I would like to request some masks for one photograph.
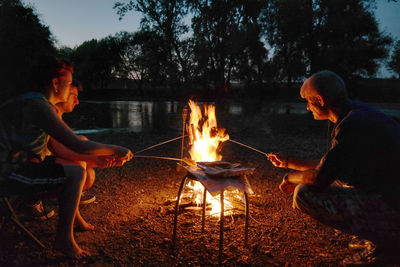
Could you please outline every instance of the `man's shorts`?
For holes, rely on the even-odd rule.
[[[15,171],[8,175],[4,182],[7,188],[14,189],[13,191],[32,192],[30,191],[37,192],[52,190],[57,189],[63,186],[67,181],[63,166],[55,162],[55,156],[50,156],[45,158],[45,160],[39,163],[27,162],[21,164],[19,168]]]

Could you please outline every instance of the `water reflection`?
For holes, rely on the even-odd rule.
[[[169,101],[160,102],[144,101],[113,101],[109,102],[91,101],[81,101],[80,104],[72,114],[66,114],[65,121],[79,134],[100,132],[111,131],[115,131],[122,132],[126,131],[135,132],[144,132],[148,131],[157,132],[161,132],[170,131],[182,121],[180,113],[185,103]]]
[[[113,131],[124,132],[173,132],[180,133],[182,130],[182,110],[187,102],[167,101],[113,101],[109,102],[89,101],[82,101],[72,114],[65,114],[65,121],[79,134]],[[218,120],[221,118],[221,122],[234,121],[245,119],[252,119],[256,121],[262,121],[272,115],[309,115],[309,111],[306,110],[306,103],[302,102],[298,103],[259,103],[225,103],[216,107]]]

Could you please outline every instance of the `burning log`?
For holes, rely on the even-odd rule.
[[[193,144],[192,130],[189,124],[186,124],[187,134],[188,132],[188,139],[189,137],[188,141],[188,144],[191,145]]]
[[[195,128],[194,124],[190,124],[190,131],[192,143],[196,142],[197,141],[197,137]]]

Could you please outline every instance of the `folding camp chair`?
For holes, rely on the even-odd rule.
[[[17,168],[19,163],[26,160],[26,154],[22,151],[16,152],[13,144],[17,137],[15,132],[15,128],[11,128],[9,132],[5,131],[3,125],[0,120],[0,189],[0,197],[4,203],[4,214],[0,214],[1,216],[0,226],[0,230],[2,230],[7,220],[11,220],[19,227],[24,231],[39,245],[44,248],[46,248],[44,244],[37,239],[22,223],[19,219],[9,199],[10,197],[22,194],[16,190],[11,188],[7,188],[4,177],[13,170]]]
[[[0,188],[0,194],[1,198],[4,203],[5,207],[4,208],[4,214],[2,214],[2,217],[0,225],[0,229],[1,231],[8,220],[9,220],[13,222],[24,231],[40,246],[44,248],[46,248],[46,247],[30,230],[25,227],[18,217],[10,201],[9,200],[9,195],[3,192],[1,192],[3,189]]]

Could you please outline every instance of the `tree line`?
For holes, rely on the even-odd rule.
[[[136,11],[142,14],[139,31],[133,32],[120,32],[98,40],[89,40],[76,47],[55,48],[55,41],[48,28],[39,20],[33,7],[24,5],[18,0],[0,0],[0,34],[2,66],[5,81],[2,87],[3,92],[26,87],[29,82],[23,80],[31,75],[29,71],[37,65],[44,53],[54,54],[71,60],[76,68],[75,76],[83,82],[86,88],[107,88],[110,82],[117,79],[134,81],[136,90],[154,87],[166,87],[177,91],[200,88],[211,89],[222,95],[234,84],[240,84],[247,88],[255,88],[284,83],[288,86],[319,70],[328,69],[335,71],[347,80],[363,77],[373,77],[381,64],[386,64],[387,68],[400,75],[400,41],[379,30],[375,14],[376,0],[150,0],[118,1],[114,2],[114,9],[121,19],[129,12]]]

